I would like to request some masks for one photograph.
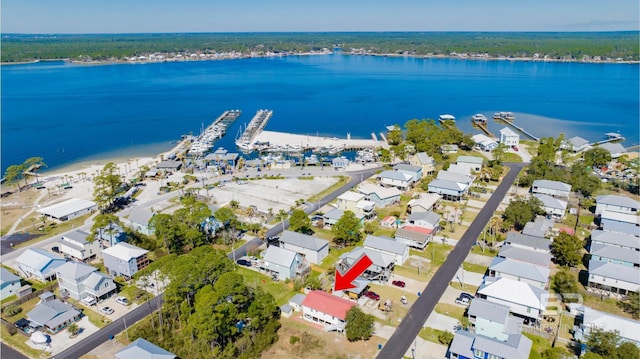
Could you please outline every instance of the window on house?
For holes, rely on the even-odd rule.
[[[474,356],[478,358],[484,358],[484,352],[478,349],[475,349],[474,352]]]

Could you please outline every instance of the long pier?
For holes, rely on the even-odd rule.
[[[243,133],[240,137],[236,139],[236,144],[239,148],[250,151],[254,149],[254,143],[255,138],[262,130],[266,125],[269,120],[272,116],[273,112],[272,110],[258,110],[256,114],[252,119],[245,129]]]
[[[487,124],[476,122],[472,120],[472,126],[479,128],[482,131],[488,136],[494,138],[495,138],[494,134],[488,130],[488,129],[486,125]]]
[[[624,137],[619,134],[615,133],[608,133],[604,135],[608,137],[604,140],[599,141],[591,143],[590,142],[590,146],[595,146],[600,145],[606,143],[620,141],[624,141],[625,139]]]
[[[203,127],[201,134],[194,139],[191,143],[188,151],[190,155],[197,157],[201,156],[210,151],[216,141],[225,135],[227,127],[239,117],[242,111],[238,110],[228,110],[224,112],[205,129]]]
[[[532,139],[539,142],[540,138],[535,136],[521,127],[516,125],[507,119],[494,117],[494,120],[499,121],[506,124],[508,126],[518,131],[531,139]]]

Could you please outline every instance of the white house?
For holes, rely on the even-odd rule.
[[[370,183],[364,183],[357,187],[358,192],[364,195],[366,200],[374,202],[378,207],[385,207],[385,206],[400,202],[400,197],[402,193],[398,188],[394,187],[385,187],[378,185]]]
[[[477,292],[479,297],[492,302],[508,306],[514,315],[524,318],[526,323],[534,324],[540,320],[542,312],[546,309],[548,298],[548,292],[525,282],[503,277],[497,278],[491,278],[485,277],[483,283],[479,288]]]
[[[590,143],[589,141],[581,137],[577,136],[575,136],[565,141],[562,147],[570,150],[574,152],[579,152],[584,150],[588,148]]]
[[[439,179],[433,179],[428,185],[428,193],[434,193],[440,195],[443,199],[447,200],[458,201],[467,193],[469,186],[455,181]]]
[[[76,230],[63,235],[58,242],[59,250],[66,255],[80,261],[87,261],[95,259],[100,252],[100,244],[98,240],[89,241],[88,238],[91,238],[90,234],[82,230]]]
[[[421,179],[423,174],[421,166],[414,166],[414,165],[399,163],[401,164],[397,164],[393,167],[394,171],[402,172],[407,174],[411,176],[411,182],[413,183],[417,183]]]
[[[542,238],[550,236],[551,232],[553,228],[554,222],[546,218],[541,216],[537,216],[533,222],[526,223],[522,233],[523,234]]]
[[[424,212],[419,211],[417,212],[412,212],[407,219],[407,225],[420,227],[430,229],[436,231],[438,230],[441,219],[440,215],[432,211]]]
[[[17,276],[10,272],[4,268],[0,268],[0,300],[3,300],[13,295],[18,296],[19,290],[21,286],[21,279]]]
[[[551,241],[543,237],[534,236],[512,232],[509,232],[505,241],[503,245],[508,245],[517,248],[548,254],[550,253],[550,249]]]
[[[640,236],[640,216],[636,215],[617,212],[613,212],[608,210],[603,210],[600,216],[600,225],[602,229],[609,231],[624,233],[636,236]]]
[[[296,252],[300,254],[309,262],[315,264],[320,264],[324,258],[328,255],[329,249],[329,242],[323,239],[301,233],[285,230],[279,239],[281,248]]]
[[[436,232],[436,229],[431,229],[420,227],[412,226],[408,226],[404,225],[406,226],[397,229],[394,235],[395,239],[404,243],[411,247],[419,249],[424,249],[428,243],[428,242],[432,240]]]
[[[442,180],[454,181],[464,185],[468,187],[469,186],[473,183],[474,179],[474,177],[469,175],[466,175],[458,173],[443,170],[439,171],[436,178]]]
[[[589,273],[588,286],[592,288],[600,290],[604,293],[616,293],[625,295],[629,292],[638,292],[640,289],[640,268],[624,266],[604,261],[598,261],[593,259],[589,261],[588,271]]]
[[[108,273],[114,276],[124,276],[130,278],[136,273],[149,265],[149,260],[147,256],[148,251],[133,245],[127,243],[121,242],[102,251],[104,264]]]
[[[519,143],[519,134],[518,134],[509,128],[508,127],[504,127],[499,131],[500,133],[500,143],[510,147],[511,146],[517,146]]]
[[[434,210],[442,198],[439,194],[433,193],[422,193],[418,198],[414,198],[409,201],[407,209],[410,213],[419,212],[428,212]]]
[[[513,280],[520,281],[527,283],[544,290],[548,289],[550,270],[549,268],[530,264],[501,257],[494,257],[494,258],[488,268],[488,277],[500,277],[509,278]]]
[[[534,180],[531,191],[533,193],[537,193],[546,194],[551,196],[558,197],[568,198],[571,191],[571,185],[561,182],[557,181],[545,180]]]
[[[359,217],[361,216],[368,219],[375,217],[375,202],[366,200],[364,194],[357,192],[352,191],[348,191],[338,196],[337,201],[337,208],[344,211],[348,210],[353,212]]]
[[[20,274],[27,278],[32,277],[40,281],[44,282],[54,277],[56,268],[67,262],[63,257],[39,248],[27,248],[16,260]]]
[[[544,211],[549,219],[560,222],[564,219],[566,213],[566,209],[568,204],[567,202],[548,195],[539,193],[536,193],[532,195],[542,202]]]
[[[97,204],[93,201],[77,198],[74,198],[49,206],[37,210],[37,212],[45,216],[58,221],[66,221],[92,212],[97,210]]]
[[[294,278],[298,275],[302,275],[309,270],[309,266],[304,260],[302,256],[297,252],[274,246],[269,246],[266,251],[260,266],[260,269],[281,280],[290,279]]]
[[[613,159],[619,158],[621,156],[627,153],[626,149],[619,143],[615,143],[610,142],[599,145],[599,147],[604,149],[608,151]]]
[[[76,300],[80,300],[86,297],[91,297],[97,300],[105,298],[116,290],[115,284],[110,276],[100,272],[94,267],[83,263],[73,262],[68,262],[56,269],[56,273],[61,295],[65,297],[68,296]]]
[[[138,338],[123,349],[114,354],[116,359],[175,359],[177,356],[170,352],[142,338]]]
[[[595,214],[599,215],[605,210],[609,211],[614,212],[637,215],[640,208],[640,202],[633,199],[625,196],[613,195],[601,195],[596,197],[596,207]]]
[[[435,160],[425,152],[419,152],[410,157],[409,163],[414,166],[421,166],[423,174],[432,174],[435,170]]]
[[[476,172],[477,172],[481,171],[484,161],[483,157],[462,155],[457,158],[456,163],[457,165],[462,166],[468,167],[471,171]]]
[[[623,249],[628,250],[632,252],[640,252],[640,239],[635,236],[626,234],[607,231],[597,230],[593,230],[591,233],[591,245],[596,244],[600,244],[619,247]]]
[[[322,291],[315,290],[308,293],[302,303],[302,308],[303,318],[308,321],[321,325],[327,330],[334,330],[343,331],[345,326],[346,314],[351,308],[357,305],[356,303]]]
[[[380,183],[385,186],[392,186],[404,191],[410,187],[412,183],[413,176],[404,172],[400,171],[393,171],[387,170],[377,175],[376,178],[379,179]]]
[[[640,347],[640,321],[630,319],[599,311],[586,306],[585,306],[581,328],[584,339],[589,336],[591,330],[596,328],[608,331],[616,330],[618,333],[619,338],[624,342],[630,342]]]
[[[52,333],[56,333],[64,329],[68,325],[78,320],[81,316],[81,312],[75,309],[70,304],[61,302],[60,300],[56,299],[39,303],[30,311],[26,315],[27,319],[37,325],[42,326]]]
[[[396,263],[396,255],[394,254],[362,247],[355,247],[352,251],[342,254],[339,258],[336,268],[340,268],[340,270],[346,270],[349,268],[365,254],[373,263],[363,272],[361,276],[363,279],[385,281],[390,277],[390,273],[395,265]]]
[[[409,247],[404,243],[391,238],[374,236],[368,234],[363,243],[365,249],[367,249],[385,254],[394,256],[394,260],[396,264],[401,265],[408,259],[409,253]]]
[[[476,146],[480,148],[482,150],[488,152],[493,151],[498,145],[498,144],[494,139],[487,136],[483,134],[477,134],[472,136],[472,138]]]

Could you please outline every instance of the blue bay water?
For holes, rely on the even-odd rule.
[[[300,56],[282,58],[142,64],[84,65],[58,62],[2,66],[1,148],[2,170],[33,156],[43,157],[49,169],[102,156],[130,157],[155,154],[168,149],[182,134],[197,133],[227,109],[239,109],[244,112],[217,145],[232,149],[234,137],[242,125],[250,120],[258,109],[273,109],[274,114],[266,130],[345,137],[348,132],[355,138],[366,138],[385,130],[385,125],[402,124],[413,118],[435,118],[444,113],[456,115],[458,125],[464,132],[479,133],[470,126],[470,116],[481,112],[490,117],[495,111],[510,111],[516,113],[517,123],[537,136],[578,135],[593,141],[601,139],[606,132],[619,132],[626,137],[625,146],[639,144],[639,65],[490,61],[334,55]],[[489,120],[489,129],[496,133],[502,126]]]

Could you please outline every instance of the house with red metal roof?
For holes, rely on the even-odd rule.
[[[347,311],[357,304],[355,303],[323,291],[315,290],[309,292],[302,303],[303,318],[308,321],[324,326],[326,331],[337,330],[341,331],[344,330]]]

